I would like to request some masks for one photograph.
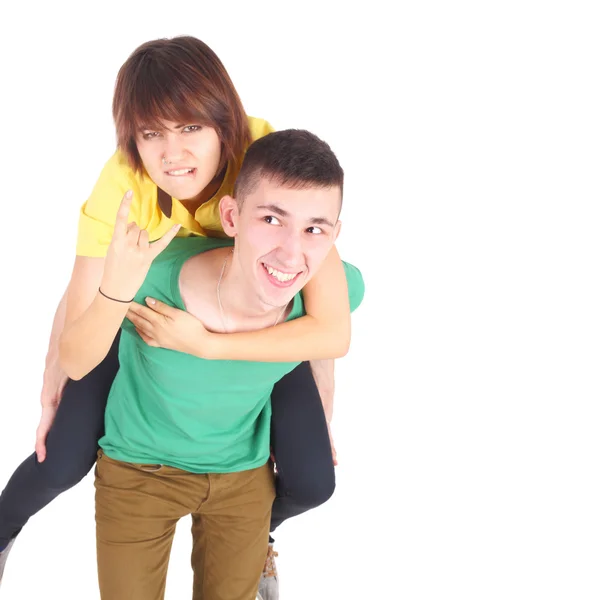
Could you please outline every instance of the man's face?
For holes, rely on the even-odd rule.
[[[221,153],[221,144],[217,133],[213,128],[194,124],[184,124],[165,121],[161,129],[141,129],[137,136],[136,145],[146,171],[156,185],[172,196],[180,200],[192,200],[198,196],[217,174]]]
[[[233,228],[226,233],[235,236],[235,253],[245,281],[256,293],[257,299],[266,307],[280,307],[286,305],[318,270],[337,238],[341,224],[338,220],[341,204],[341,192],[339,187],[327,188],[310,187],[305,189],[295,189],[284,187],[277,183],[261,179],[256,191],[244,198],[241,211],[233,199],[229,198]]]

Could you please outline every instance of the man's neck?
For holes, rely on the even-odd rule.
[[[224,248],[197,255],[187,261],[182,270],[180,278],[180,291],[188,312],[201,320],[209,330],[221,332],[250,331],[269,327],[285,319],[285,312],[282,307],[270,307],[259,301],[254,290],[250,287],[234,259],[230,248]]]
[[[251,286],[232,253],[224,259],[225,268],[221,270],[223,274],[219,288],[218,302],[220,295],[221,305],[226,318],[242,326],[255,324],[257,329],[274,325],[276,321],[281,321],[284,307],[267,305],[258,298],[255,291]]]

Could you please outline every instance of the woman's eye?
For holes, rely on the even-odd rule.
[[[198,131],[202,129],[202,127],[198,125],[190,125],[183,128],[184,132],[194,132]]]
[[[155,132],[154,131],[150,132],[145,132],[143,133],[143,137],[145,140],[149,140],[157,137],[160,135],[159,132]]]
[[[271,215],[264,217],[264,221],[270,224],[280,224],[278,219],[275,217]]]

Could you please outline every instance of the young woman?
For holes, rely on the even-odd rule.
[[[113,103],[118,149],[102,170],[93,192],[81,210],[76,257],[71,280],[55,316],[44,377],[43,408],[35,452],[18,467],[0,497],[0,579],[13,540],[30,517],[85,476],[96,461],[97,441],[103,435],[105,403],[118,367],[117,341],[93,371],[79,380],[67,380],[58,366],[57,342],[63,333],[73,328],[88,328],[91,337],[104,334],[94,327],[95,315],[106,308],[99,286],[119,204],[126,191],[133,190],[130,218],[155,241],[176,226],[180,235],[223,236],[218,207],[220,197],[231,192],[248,144],[273,130],[266,121],[247,117],[231,80],[217,56],[203,42],[189,36],[148,42],[135,50],[118,73]],[[346,354],[350,336],[348,294],[343,266],[334,248],[305,291],[307,316],[262,331],[225,335],[193,329],[198,334],[190,341],[189,326],[170,329],[170,348],[208,358],[267,361],[330,359]],[[276,385],[272,395],[272,444],[278,472],[277,497],[273,506],[271,532],[285,519],[320,505],[332,495],[335,484],[332,453],[323,406],[309,363],[302,363]],[[271,549],[266,571],[273,574]]]

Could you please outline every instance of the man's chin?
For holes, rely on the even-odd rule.
[[[265,299],[265,304],[274,308],[279,308],[281,309],[289,304],[301,289],[300,285],[293,288],[288,289],[283,292],[275,294],[272,293],[267,295]]]

